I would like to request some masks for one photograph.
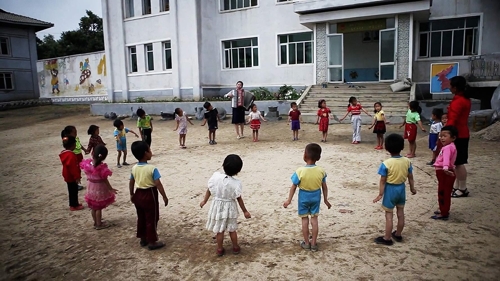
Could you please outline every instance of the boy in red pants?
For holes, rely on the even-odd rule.
[[[455,166],[454,164],[457,156],[457,151],[454,142],[458,134],[458,132],[456,128],[452,126],[446,126],[442,128],[439,139],[443,146],[434,164],[438,181],[438,195],[439,211],[435,211],[435,215],[430,218],[440,220],[448,220],[451,203],[451,195],[456,176],[454,172]]]

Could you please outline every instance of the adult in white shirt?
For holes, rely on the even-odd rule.
[[[232,124],[234,124],[238,139],[245,137],[243,134],[245,122],[245,111],[246,111],[244,106],[238,106],[237,101],[237,95],[244,96],[243,82],[239,80],[236,84],[236,89],[229,92],[223,97],[231,98],[232,114]]]

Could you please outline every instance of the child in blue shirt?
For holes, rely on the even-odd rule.
[[[123,165],[129,165],[126,161],[127,154],[126,133],[130,132],[134,134],[138,139],[139,136],[134,131],[130,130],[127,128],[125,128],[123,122],[120,120],[115,120],[113,124],[115,128],[114,132],[114,136],[116,140],[116,144],[118,153],[117,160],[117,167],[119,168],[123,167],[120,164],[120,159],[123,152]]]

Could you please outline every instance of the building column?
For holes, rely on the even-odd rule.
[[[315,59],[316,75],[315,83],[318,85],[328,81],[328,60],[327,37],[327,23],[317,23],[316,26],[316,32],[315,45],[316,55]]]
[[[109,31],[109,22],[110,18],[108,14],[109,9],[108,8],[108,0],[104,0],[102,3],[103,25],[103,29],[105,48],[106,63],[107,81],[107,98],[109,102],[115,102],[114,93],[114,80],[113,76],[114,74],[112,68],[112,62],[111,47]]]
[[[409,68],[411,56],[410,53],[411,51],[410,38],[412,34],[411,29],[411,14],[401,14],[397,16],[397,50],[397,62],[396,60],[397,73],[396,80],[402,80],[410,77]]]
[[[180,98],[180,70],[181,66],[180,65],[180,59],[179,52],[180,54],[179,33],[179,12],[177,0],[171,0],[170,3],[170,13],[172,17],[171,28],[173,32],[173,37],[171,41],[172,51],[172,78],[173,98]]]

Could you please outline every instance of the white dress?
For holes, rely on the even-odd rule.
[[[207,230],[213,231],[214,233],[218,233],[226,231],[233,232],[237,230],[238,204],[236,199],[241,196],[242,186],[240,180],[231,177],[219,172],[215,172],[209,180],[208,183],[208,188],[213,198],[208,214],[208,218],[206,226]]]

